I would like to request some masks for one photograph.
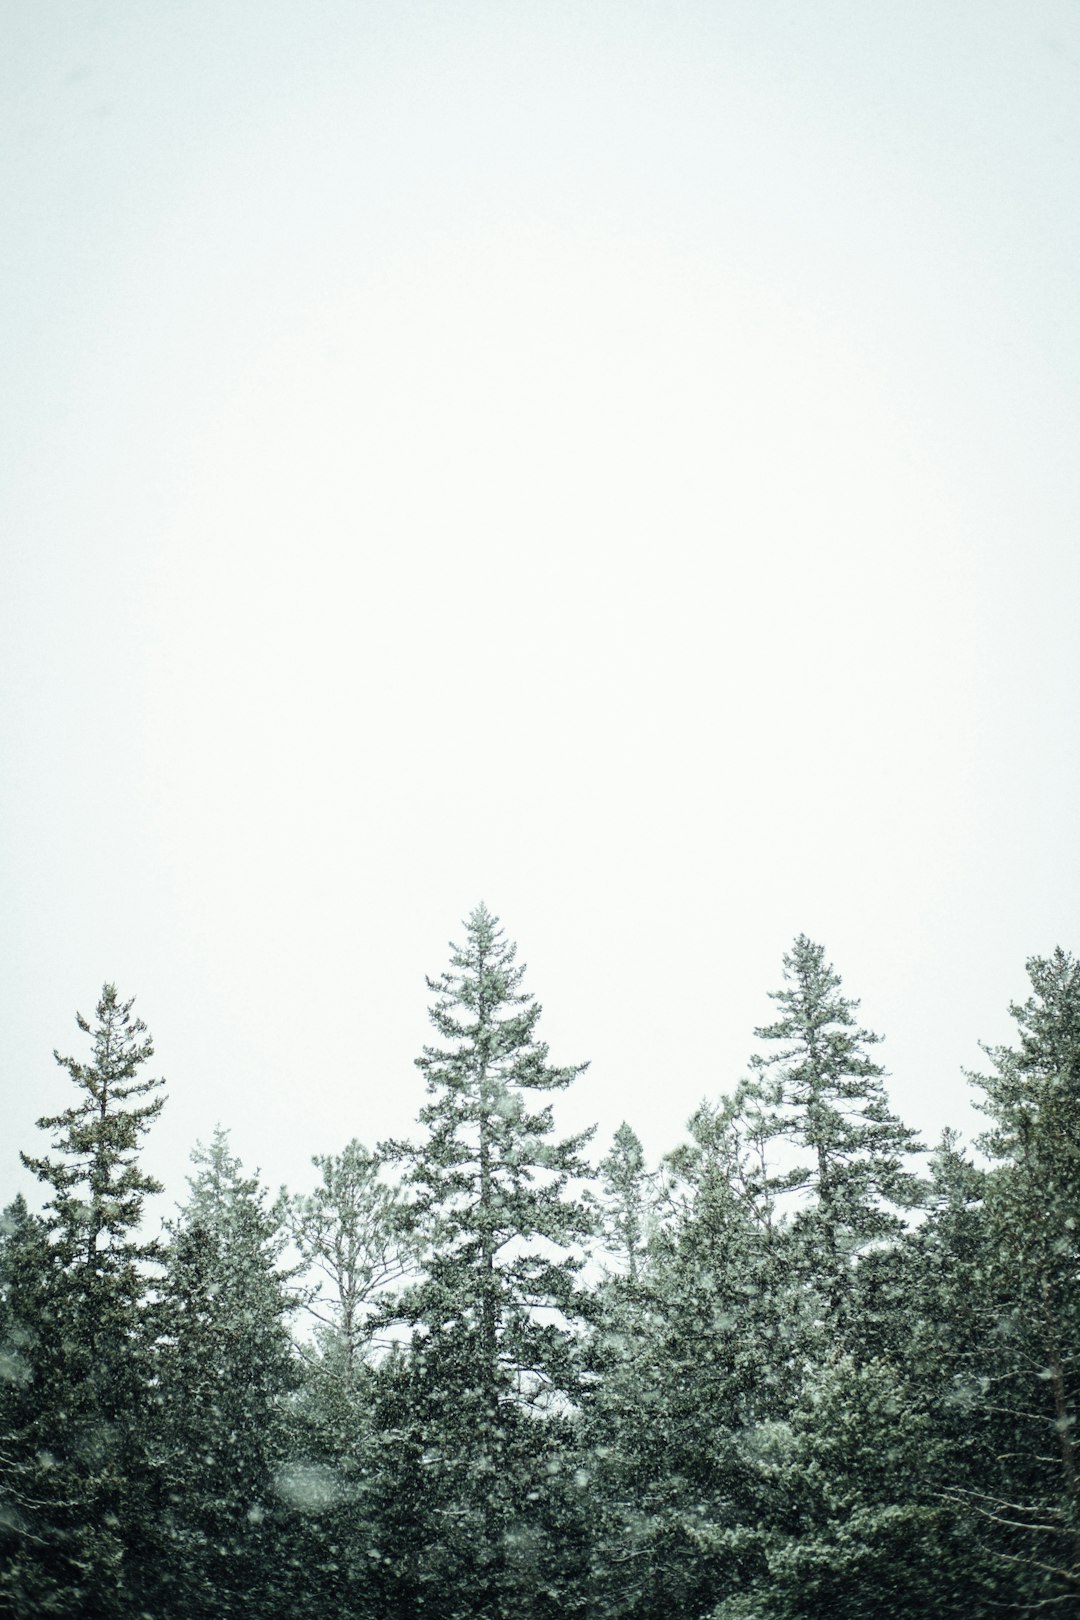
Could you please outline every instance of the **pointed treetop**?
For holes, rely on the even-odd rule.
[[[139,1224],[145,1198],[162,1190],[160,1182],[143,1171],[138,1160],[140,1140],[165,1105],[162,1095],[135,1102],[165,1085],[161,1077],[139,1078],[138,1069],[153,1056],[154,1047],[143,1020],[132,1015],[134,997],[121,1002],[115,984],[105,983],[97,1005],[95,1028],[79,1013],[75,1014],[79,1029],[92,1036],[93,1050],[89,1063],[54,1053],[80,1094],[77,1101],[59,1114],[38,1119],[39,1128],[54,1133],[52,1145],[59,1158],[20,1156],[25,1166],[52,1188],[53,1196],[46,1201],[50,1229],[65,1232],[69,1242],[78,1244],[89,1264],[98,1264],[99,1245],[118,1254],[155,1256],[154,1245],[134,1246],[129,1235]]]
[[[994,1075],[967,1074],[970,1081],[983,1089],[987,1099],[978,1105],[996,1124],[978,1143],[992,1157],[1010,1157],[1033,1150],[1036,1136],[1045,1134],[1047,1148],[1055,1138],[1060,1146],[1077,1143],[1080,1094],[1080,961],[1058,946],[1049,958],[1033,957],[1025,963],[1033,994],[1023,1003],[1011,1003],[1009,1010],[1019,1029],[1019,1047],[984,1044],[983,1049],[994,1065]]]
[[[886,1071],[868,1053],[881,1037],[857,1024],[858,1001],[841,994],[841,978],[825,957],[824,947],[800,934],[784,958],[784,987],[770,995],[783,1011],[777,1021],[754,1031],[759,1039],[782,1044],[771,1056],[755,1055],[749,1062],[755,1077],[743,1090],[754,1126],[765,1139],[785,1137],[805,1150],[808,1161],[773,1181],[777,1190],[813,1189],[818,1214],[835,1233],[832,1249],[839,1256],[841,1226],[862,1239],[895,1231],[897,1223],[882,1210],[882,1203],[909,1208],[922,1199],[918,1181],[902,1165],[906,1155],[923,1151],[916,1135],[891,1112],[883,1083]]]
[[[750,1060],[753,1070],[790,1064],[795,1058],[812,1070],[825,1069],[835,1078],[846,1075],[856,1082],[881,1078],[886,1072],[861,1049],[879,1043],[882,1038],[871,1030],[859,1027],[855,1015],[861,1003],[840,993],[842,981],[832,964],[826,961],[824,946],[813,942],[801,933],[783,959],[784,988],[768,994],[782,1009],[782,1016],[771,1024],[754,1029],[757,1039],[795,1043],[767,1059],[757,1055]]]

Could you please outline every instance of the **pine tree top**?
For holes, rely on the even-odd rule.
[[[82,1094],[80,1100],[58,1114],[38,1119],[39,1128],[56,1133],[52,1145],[59,1158],[20,1155],[25,1166],[54,1190],[45,1207],[52,1212],[51,1228],[67,1230],[71,1238],[81,1231],[90,1251],[103,1234],[109,1247],[156,1258],[157,1246],[150,1243],[137,1252],[125,1235],[139,1223],[145,1196],[162,1191],[161,1183],[141,1169],[137,1156],[141,1140],[164,1106],[163,1095],[144,1102],[133,1101],[159,1091],[165,1082],[159,1077],[139,1078],[138,1072],[155,1051],[144,1021],[132,1014],[134,997],[122,1002],[114,984],[106,983],[97,1004],[95,1027],[78,1012],[75,1019],[80,1030],[93,1037],[93,1051],[90,1063],[54,1052],[56,1060]]]
[[[443,1041],[454,1045],[425,1046],[415,1062],[426,1077],[429,1092],[439,1092],[445,1087],[460,1091],[481,1071],[492,1085],[511,1083],[516,1089],[535,1090],[565,1089],[589,1065],[550,1066],[547,1045],[534,1036],[543,1009],[531,992],[520,989],[527,967],[516,962],[517,944],[507,940],[497,918],[481,902],[467,918],[465,945],[451,944],[451,967],[425,983],[436,998],[429,1009],[429,1018]]]
[[[1025,963],[1033,994],[1023,1003],[1011,1003],[1009,1010],[1018,1027],[1019,1045],[982,1045],[995,1070],[990,1076],[969,1072],[968,1080],[982,1089],[986,1097],[977,1106],[994,1120],[994,1127],[979,1140],[979,1146],[993,1158],[1010,1158],[1021,1148],[1031,1152],[1036,1134],[1051,1135],[1061,1147],[1080,1138],[1080,961],[1058,946],[1048,958],[1033,956]],[[1048,1137],[1047,1145],[1053,1155],[1054,1147]]]
[[[805,1150],[811,1160],[773,1181],[781,1189],[815,1188],[820,1207],[839,1215],[842,1206],[850,1206],[849,1215],[868,1230],[874,1227],[878,1200],[908,1207],[922,1199],[918,1182],[903,1167],[904,1156],[922,1151],[917,1135],[891,1112],[883,1083],[887,1071],[868,1054],[882,1038],[857,1022],[858,1001],[842,994],[840,975],[826,959],[824,947],[801,933],[783,959],[784,986],[770,995],[783,1014],[774,1023],[755,1029],[757,1038],[783,1044],[772,1055],[755,1055],[749,1062],[754,1077],[739,1090],[739,1104],[761,1141],[785,1137]]]

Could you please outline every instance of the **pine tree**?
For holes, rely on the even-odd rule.
[[[0,1216],[0,1613],[58,1615],[70,1612],[69,1588],[80,1580],[79,1529],[86,1533],[85,1514],[71,1523],[72,1512],[85,1507],[81,1500],[65,1500],[66,1489],[50,1454],[39,1448],[42,1420],[41,1384],[42,1334],[51,1334],[55,1317],[47,1286],[52,1264],[44,1222],[30,1211],[21,1194]]]
[[[322,1178],[312,1193],[293,1197],[289,1205],[288,1219],[292,1240],[317,1281],[305,1305],[318,1324],[317,1337],[322,1354],[335,1356],[347,1370],[357,1368],[368,1340],[368,1321],[380,1296],[404,1278],[409,1262],[399,1190],[380,1180],[381,1159],[353,1138],[339,1155],[316,1155],[312,1161]]]
[[[649,1236],[655,1236],[658,1175],[646,1173],[642,1144],[630,1125],[624,1121],[615,1133],[610,1151],[600,1163],[599,1224],[605,1255],[604,1273],[593,1291],[584,1356],[587,1379],[582,1399],[583,1417],[576,1427],[577,1453],[575,1473],[587,1480],[592,1549],[587,1595],[589,1612],[630,1613],[630,1597],[641,1570],[651,1559],[646,1483],[652,1468],[642,1468],[642,1458],[656,1455],[657,1322],[649,1282]]]
[[[374,1338],[379,1303],[407,1275],[412,1254],[403,1229],[400,1190],[381,1179],[382,1159],[354,1139],[337,1155],[316,1155],[312,1161],[321,1177],[313,1192],[290,1199],[288,1216],[292,1239],[314,1281],[304,1301],[315,1322],[313,1339],[301,1338],[301,1379],[290,1417],[290,1455],[303,1477],[322,1479],[329,1494],[317,1512],[308,1512],[293,1539],[304,1573],[306,1611],[322,1620],[337,1613],[354,1620],[386,1614],[379,1543],[379,1490],[373,1482],[383,1466],[380,1438],[373,1416],[378,1381],[374,1368],[383,1349]]]
[[[153,1611],[185,1620],[218,1620],[272,1611],[292,1576],[281,1560],[282,1530],[292,1507],[303,1505],[304,1475],[287,1467],[287,1398],[298,1380],[288,1321],[298,1303],[290,1290],[291,1274],[280,1262],[286,1242],[281,1201],[273,1204],[256,1176],[245,1175],[240,1160],[229,1151],[228,1134],[219,1128],[208,1146],[196,1145],[188,1198],[170,1232],[162,1299],[162,1335],[157,1354],[158,1412],[153,1434],[161,1461],[162,1579]]]
[[[77,1013],[78,1028],[94,1037],[93,1061],[89,1064],[53,1053],[83,1095],[81,1101],[58,1115],[37,1120],[39,1128],[58,1133],[52,1147],[64,1155],[60,1160],[20,1155],[24,1164],[52,1189],[46,1204],[48,1226],[67,1266],[84,1266],[83,1275],[95,1301],[105,1301],[106,1293],[99,1283],[109,1282],[111,1293],[142,1296],[142,1262],[161,1259],[157,1242],[138,1243],[133,1236],[141,1221],[145,1197],[162,1190],[161,1184],[142,1170],[136,1157],[139,1143],[164,1106],[163,1096],[133,1105],[130,1099],[152,1095],[165,1083],[159,1078],[137,1079],[139,1068],[152,1057],[154,1048],[143,1021],[132,1016],[133,999],[121,1003],[114,985],[105,984],[96,1009],[96,1028]]]
[[[34,1313],[29,1297],[40,1272],[44,1269],[45,1232],[43,1222],[31,1213],[21,1193],[0,1215],[0,1393],[24,1388],[33,1373],[27,1352],[33,1349],[34,1333],[28,1322]]]
[[[889,1259],[894,1262],[895,1298],[887,1341],[892,1365],[908,1382],[911,1402],[924,1416],[931,1434],[908,1469],[909,1499],[927,1500],[928,1490],[938,1505],[938,1584],[942,1613],[989,1612],[1022,1602],[1022,1571],[1001,1561],[995,1528],[972,1509],[972,1491],[983,1501],[986,1488],[1010,1476],[1011,1420],[993,1409],[1003,1319],[1002,1264],[987,1212],[988,1171],[971,1160],[955,1131],[947,1128],[931,1157],[926,1219],[908,1233]]]
[[[781,1044],[779,1051],[751,1059],[752,1082],[742,1089],[742,1103],[759,1136],[773,1144],[790,1143],[796,1162],[791,1168],[773,1170],[768,1189],[784,1209],[785,1193],[799,1196],[792,1229],[802,1253],[805,1277],[817,1280],[834,1329],[850,1278],[851,1259],[877,1241],[896,1238],[904,1228],[898,1211],[917,1205],[921,1197],[919,1180],[905,1168],[904,1158],[921,1150],[917,1138],[890,1110],[882,1082],[886,1072],[868,1053],[882,1038],[856,1023],[857,1002],[840,994],[841,978],[825,959],[824,948],[800,934],[783,960],[785,987],[769,994],[782,1011],[776,1022],[754,1030],[757,1039]]]
[[[553,1471],[547,1469],[577,1382],[574,1319],[580,1308],[579,1249],[592,1224],[583,1203],[569,1195],[569,1182],[589,1173],[580,1153],[591,1132],[556,1140],[551,1104],[535,1107],[532,1098],[564,1090],[587,1065],[554,1067],[536,1033],[541,1007],[521,986],[525,970],[494,916],[481,905],[468,917],[464,947],[453,946],[450,969],[427,983],[436,998],[429,1013],[442,1045],[425,1047],[418,1061],[430,1099],[418,1116],[428,1135],[420,1145],[390,1144],[388,1150],[408,1167],[404,1180],[414,1230],[424,1246],[422,1278],[396,1306],[397,1319],[409,1328],[409,1348],[387,1372],[388,1420],[409,1436],[404,1454],[415,1466],[411,1487],[421,1516],[410,1533],[425,1549],[413,1558],[421,1614],[439,1590],[452,1590],[462,1607],[437,1613],[501,1614],[513,1591],[522,1559],[534,1570],[552,1555],[542,1529]],[[567,1552],[574,1533],[566,1531],[562,1552]]]
[[[1076,1283],[1080,1270],[1080,962],[1059,948],[1048,958],[1031,958],[1026,965],[1033,993],[1025,1003],[1009,1007],[1020,1031],[1018,1045],[986,1047],[994,1072],[970,1077],[984,1092],[983,1108],[993,1122],[980,1144],[995,1166],[985,1182],[982,1217],[986,1233],[980,1278],[974,1278],[984,1303],[986,1355],[974,1405],[988,1428],[987,1465],[980,1479],[959,1484],[956,1495],[973,1508],[991,1552],[1020,1580],[1017,1606],[1080,1616],[1080,1309]]]
[[[608,1252],[617,1259],[622,1273],[632,1286],[638,1281],[641,1263],[645,1252],[650,1208],[650,1178],[645,1169],[644,1153],[639,1137],[625,1120],[615,1132],[611,1148],[599,1167],[601,1178],[601,1224]]]
[[[860,1364],[844,1353],[813,1369],[787,1421],[759,1434],[754,1450],[767,1505],[767,1530],[758,1538],[764,1565],[753,1582],[719,1605],[712,1620],[817,1620],[823,1616],[870,1620],[886,1613],[900,1620],[935,1620],[986,1613],[971,1589],[955,1582],[949,1516],[933,1489],[928,1463],[940,1446],[907,1380],[895,1367],[873,1358]]]
[[[748,1142],[735,1102],[727,1098],[717,1106],[702,1104],[689,1123],[689,1138],[663,1161],[664,1185],[646,1255],[635,1286],[617,1278],[603,1290],[593,1364],[598,1377],[586,1409],[586,1437],[594,1454],[600,1528],[594,1606],[618,1616],[705,1615],[726,1592],[743,1587],[762,1561],[753,1527],[762,1514],[756,1458],[761,1436],[781,1414],[790,1379],[786,1318],[776,1310],[775,1256],[765,1207],[758,1197],[754,1172],[755,1145]]]
[[[60,1114],[38,1120],[39,1127],[53,1133],[53,1156],[20,1156],[49,1190],[40,1224],[22,1220],[17,1301],[26,1380],[9,1443],[17,1467],[32,1469],[35,1506],[33,1532],[23,1536],[4,1578],[14,1613],[121,1616],[141,1606],[153,1468],[145,1446],[152,1336],[150,1266],[162,1257],[159,1244],[138,1238],[145,1199],[162,1189],[138,1164],[139,1143],[162,1109],[161,1079],[139,1077],[154,1050],[145,1025],[106,983],[96,1009],[96,1026],[77,1014],[78,1027],[94,1041],[90,1063],[54,1054],[81,1096]]]

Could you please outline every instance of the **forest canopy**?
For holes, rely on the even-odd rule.
[[[16,1197],[0,1223],[0,1611],[14,1616],[178,1620],[597,1616],[599,1620],[720,1620],[1080,1614],[1080,1490],[1076,1436],[1080,1218],[1080,962],[1061,949],[1026,963],[1031,996],[1012,1008],[1014,1043],[984,1048],[986,1073],[971,1075],[987,1129],[969,1148],[950,1130],[929,1153],[890,1106],[878,1044],[821,945],[800,934],[783,958],[773,1021],[758,1028],[746,1075],[695,1111],[682,1141],[651,1166],[630,1120],[606,1143],[558,1132],[554,1104],[587,1065],[553,1060],[540,1032],[541,1011],[499,919],[478,905],[429,990],[432,1040],[415,1059],[427,1089],[413,1137],[366,1144],[356,1136],[314,1158],[309,1188],[275,1193],[244,1167],[224,1128],[194,1148],[186,1192],[159,1235],[148,1234],[145,1203],[163,1189],[143,1168],[142,1149],[167,1105],[147,1027],[112,983],[104,986],[92,1020],[77,1014],[83,1056],[57,1056],[71,1083],[69,1107],[38,1122],[48,1146],[21,1154],[43,1191],[39,1210]]]

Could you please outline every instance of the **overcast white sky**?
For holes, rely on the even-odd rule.
[[[0,1198],[30,1188],[16,1150],[41,1146],[33,1121],[70,1100],[50,1049],[82,1050],[72,1018],[113,978],[149,1022],[172,1096],[146,1157],[179,1195],[190,1145],[221,1120],[246,1163],[299,1190],[312,1154],[409,1130],[423,1093],[412,1059],[427,1036],[425,983],[481,897],[519,942],[555,1062],[593,1061],[562,1110],[565,1124],[633,1122],[653,1155],[675,1144],[692,1107],[738,1079],[795,933],[821,940],[884,1046],[895,1106],[932,1139],[946,1122],[975,1128],[961,1067],[1011,1030],[1005,1003],[1025,993],[1024,958],[1080,943],[1080,531],[1080,8],[1072,1],[831,0],[445,0],[0,0],[0,462],[3,916]]]

